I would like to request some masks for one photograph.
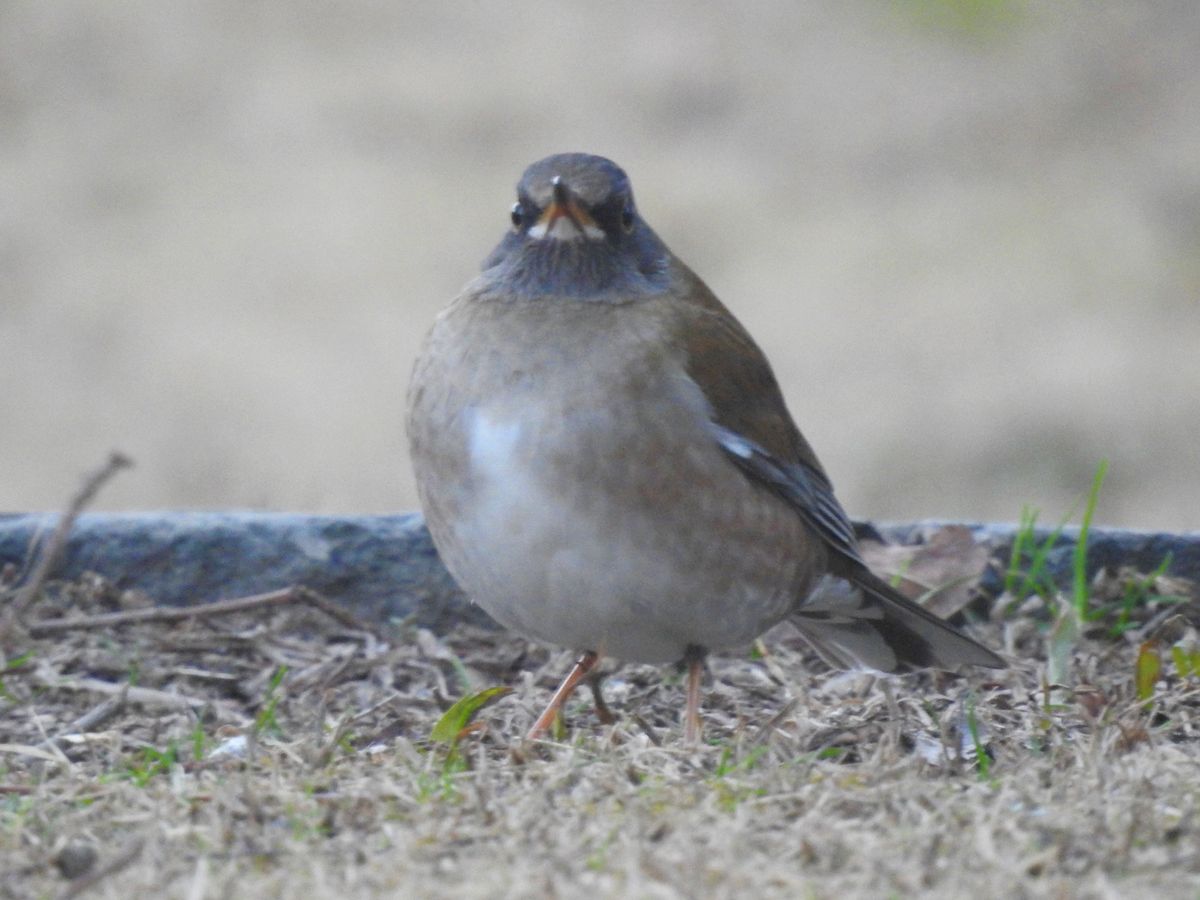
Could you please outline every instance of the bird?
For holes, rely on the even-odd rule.
[[[532,741],[545,736],[568,697],[604,658],[687,667],[684,743],[699,741],[701,681],[708,653],[745,646],[785,619],[834,667],[893,673],[925,668],[1004,667],[1002,658],[910,600],[869,569],[824,468],[791,417],[771,366],[748,332],[697,275],[670,251],[639,213],[627,173],[606,157],[561,152],[531,164],[520,178],[508,228],[477,274],[436,318],[415,361],[407,395],[407,434],[420,503],[438,555],[466,594],[500,624],[528,638],[577,651],[576,662],[526,736]]]

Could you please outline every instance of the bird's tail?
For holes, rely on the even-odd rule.
[[[952,669],[966,664],[1002,669],[1006,665],[1000,657],[907,598],[868,570],[856,567],[854,572],[842,578],[827,577],[791,615],[790,620],[827,663],[840,669],[868,669],[886,673],[896,673],[925,668]]]

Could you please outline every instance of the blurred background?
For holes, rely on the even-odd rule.
[[[415,508],[402,424],[407,376],[425,330],[507,228],[513,187],[525,164],[554,151],[583,150],[611,156],[630,173],[643,215],[741,318],[771,358],[793,411],[855,517],[1014,520],[1027,503],[1055,522],[1084,495],[1101,457],[1112,463],[1096,519],[1102,524],[1180,530],[1200,526],[1200,3],[965,0],[719,3],[308,2],[80,3],[8,0],[0,16],[0,511],[57,508],[111,448],[126,451],[139,465],[105,489],[99,508],[255,508],[344,513]]]

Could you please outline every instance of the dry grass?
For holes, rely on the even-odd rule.
[[[1200,779],[1200,683],[1167,667],[1151,704],[1134,696],[1134,640],[1084,640],[1072,660],[1078,685],[1051,709],[1041,685],[1043,636],[1031,619],[980,627],[986,640],[1008,646],[1016,661],[1008,672],[960,678],[924,674],[888,684],[860,675],[821,674],[798,640],[783,631],[768,638],[768,656],[715,659],[705,697],[706,745],[692,752],[680,747],[678,676],[655,667],[626,666],[609,678],[605,693],[622,716],[616,726],[600,726],[583,691],[571,705],[565,742],[521,747],[516,741],[570,659],[504,635],[464,630],[443,638],[397,626],[357,629],[301,602],[215,617],[80,629],[24,643],[3,674],[0,809],[0,897],[93,896],[571,896],[815,896],[1195,896],[1200,889]],[[454,697],[499,682],[517,688],[478,715],[483,727],[464,738],[458,762],[426,737]],[[106,613],[147,602],[95,582],[54,586],[35,610],[42,617]],[[973,711],[991,765],[981,765],[968,725]]]

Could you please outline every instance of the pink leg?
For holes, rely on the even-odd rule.
[[[555,717],[578,685],[598,663],[599,655],[589,650],[578,659],[551,699],[547,706],[526,735],[526,740],[537,740],[547,733]]]
[[[694,656],[688,660],[687,701],[684,726],[684,743],[693,746],[699,742],[702,726],[699,712],[701,679],[705,662],[703,656]]]

